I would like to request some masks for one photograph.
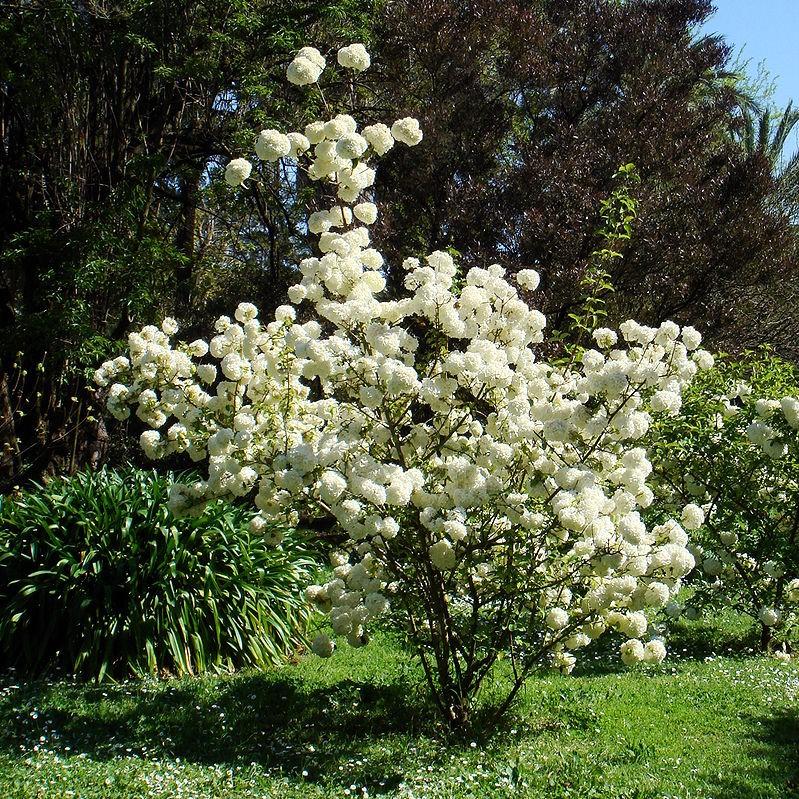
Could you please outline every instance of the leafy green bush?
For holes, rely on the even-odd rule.
[[[653,504],[653,515],[677,515],[686,502],[701,506],[705,523],[690,536],[697,567],[690,580],[694,590],[686,610],[692,615],[702,612],[714,615],[728,607],[750,616],[761,629],[761,647],[796,641],[799,630],[799,440],[796,413],[799,378],[796,367],[766,351],[744,353],[739,359],[718,358],[714,368],[700,375],[684,396],[680,414],[656,420],[648,446],[655,471],[658,502]]]
[[[252,513],[222,501],[207,504],[198,515],[175,518],[167,507],[167,495],[174,478],[150,471],[105,469],[56,480],[3,502],[0,512],[0,659],[29,673],[39,674],[55,668],[101,679],[105,676],[167,672],[182,674],[245,666],[261,666],[283,659],[299,642],[309,614],[301,590],[315,564],[295,533],[287,532],[279,549],[269,544],[263,534],[256,535],[248,529]]]

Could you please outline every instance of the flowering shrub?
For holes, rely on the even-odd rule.
[[[515,679],[506,707],[530,671],[543,662],[570,673],[579,651],[610,628],[629,639],[620,648],[624,662],[659,662],[666,654],[661,640],[646,641],[648,613],[666,606],[694,564],[683,527],[672,518],[648,530],[639,513],[654,500],[647,480],[652,468],[639,442],[650,426],[651,415],[678,412],[684,386],[712,359],[701,349],[697,331],[667,322],[655,329],[626,321],[619,337],[608,328],[594,331],[596,346],[565,365],[539,360],[536,349],[544,341],[545,317],[526,303],[539,283],[535,270],[522,270],[511,282],[500,265],[470,269],[463,277],[445,252],[404,260],[403,292],[386,297],[382,255],[370,245],[368,226],[376,220],[377,206],[361,196],[374,183],[373,161],[398,142],[414,147],[423,137],[416,119],[358,128],[353,118],[342,115],[309,124],[302,133],[260,132],[255,151],[261,159],[293,158],[337,197],[335,205],[309,215],[309,230],[318,236],[319,255],[300,262],[300,279],[272,320],[262,322],[252,304],[238,305],[234,319],[220,318],[211,342],[173,343],[177,325],[172,319],[130,335],[128,355],[102,365],[96,380],[109,388],[109,409],[120,418],[134,411],[150,428],[140,440],[150,458],[186,451],[195,461],[208,460],[208,480],[175,488],[170,503],[178,511],[214,497],[252,495],[261,514],[252,525],[258,531],[276,516],[296,523],[298,508],[332,518],[349,543],[332,557],[333,579],[307,589],[308,598],[328,613],[333,630],[355,647],[367,644],[369,625],[390,611],[404,618],[441,712],[455,724],[467,718],[469,702],[501,653],[507,653]],[[290,81],[314,83],[325,59],[305,47],[288,68]],[[359,71],[369,60],[354,44],[339,53],[339,63]],[[232,161],[225,179],[233,185],[247,179],[248,170]],[[322,634],[312,646],[319,655],[330,655],[334,643]],[[301,323],[295,306],[309,307]]]
[[[661,419],[652,431],[652,459],[657,469],[657,490],[662,508],[686,506],[685,512],[705,521],[691,548],[699,566],[692,580],[696,590],[687,609],[692,613],[731,606],[752,617],[761,627],[763,648],[790,639],[796,632],[799,590],[799,402],[796,398],[797,376],[792,366],[771,355],[749,353],[743,362],[721,361],[716,368],[703,374],[686,395],[681,416]],[[669,614],[678,615],[681,608],[672,604]]]

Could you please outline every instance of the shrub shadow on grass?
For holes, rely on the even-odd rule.
[[[664,635],[668,654],[664,667],[679,667],[680,663],[700,662],[717,657],[744,659],[760,654],[759,643],[759,629],[742,616],[732,620],[728,618],[710,624],[707,620],[689,621],[680,620]],[[580,653],[574,675],[586,678],[629,672],[629,668],[622,663],[619,654],[619,646],[626,638],[617,633],[612,633],[599,638],[584,654]]]
[[[720,655],[736,657],[745,657],[760,653],[759,638],[761,629],[746,617],[728,614],[718,619],[710,619],[690,621],[681,620],[675,624],[669,632],[667,642],[670,650],[681,659],[699,660]]]
[[[746,718],[752,732],[744,745],[757,764],[755,768],[749,767],[745,773],[733,771],[718,776],[713,785],[713,796],[719,799],[761,799],[772,794],[763,792],[762,788],[752,788],[753,781],[765,786],[776,785],[780,787],[782,798],[799,797],[799,710],[792,708],[779,710],[769,715],[758,715],[748,714]]]
[[[241,674],[212,683],[205,679],[175,683],[130,683],[92,688],[77,684],[27,683],[14,690],[5,689],[0,696],[0,753],[20,757],[21,745],[29,750],[35,745],[65,754],[84,753],[95,761],[107,761],[119,756],[166,757],[206,765],[256,765],[300,780],[323,781],[345,769],[347,778],[367,787],[379,772],[382,791],[401,781],[403,775],[391,756],[391,747],[379,745],[387,739],[436,733],[429,720],[435,717],[425,700],[425,693],[400,682],[383,683],[345,678],[328,685],[313,684],[298,674],[283,670],[259,674]],[[357,773],[365,750],[370,750],[368,773]]]

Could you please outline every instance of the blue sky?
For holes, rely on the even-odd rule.
[[[799,4],[799,0],[714,0],[717,11],[704,27],[705,32],[723,34],[736,52],[743,47],[743,58],[750,61],[749,72],[756,76],[760,61],[764,63],[776,84],[773,102],[782,108],[792,99],[799,104]]]

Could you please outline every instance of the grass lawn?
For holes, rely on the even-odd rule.
[[[711,656],[692,640],[690,626],[666,663],[646,671],[588,662],[570,677],[548,674],[533,679],[505,725],[491,736],[475,733],[463,741],[449,737],[432,720],[418,668],[385,635],[363,650],[342,649],[326,662],[311,658],[270,672],[163,682],[154,681],[92,686],[67,681],[24,683],[6,675],[0,683],[0,799],[58,798],[82,799],[306,797],[378,796],[455,799],[501,797],[636,799],[698,798],[739,799],[799,797],[799,664],[737,654]]]

